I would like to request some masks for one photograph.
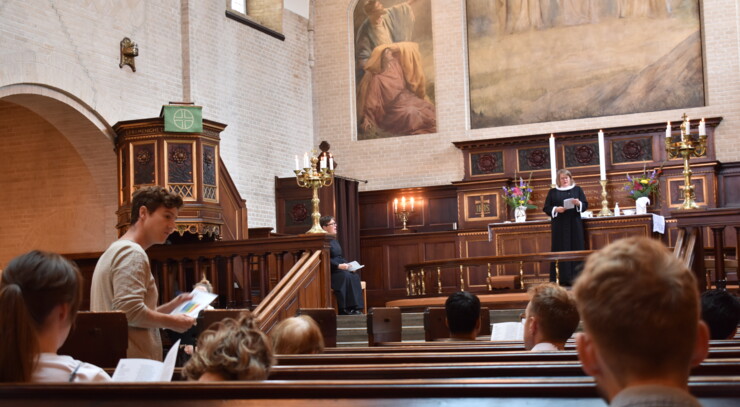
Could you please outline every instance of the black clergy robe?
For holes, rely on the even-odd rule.
[[[331,287],[336,297],[339,312],[343,313],[354,310],[363,310],[364,306],[362,294],[362,290],[360,277],[357,273],[344,270],[338,268],[339,264],[349,263],[343,256],[341,246],[337,240],[330,240],[330,247],[331,279]]]
[[[581,212],[586,211],[588,206],[584,192],[579,186],[574,185],[570,188],[550,189],[546,198],[543,210],[548,216],[552,217],[551,226],[551,248],[552,252],[562,251],[585,250],[585,242],[583,222],[581,218]],[[571,286],[582,266],[582,262],[559,262],[560,284],[566,286]],[[577,198],[582,204],[581,208],[577,206],[562,213],[556,213],[553,218],[553,209],[559,206],[563,206],[564,200],[569,198]],[[550,281],[555,282],[555,263],[551,262]]]

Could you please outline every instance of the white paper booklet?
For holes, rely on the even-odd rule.
[[[505,322],[501,323],[496,323],[492,324],[491,341],[523,341],[523,332],[524,324],[521,322]]]
[[[563,207],[566,209],[571,209],[575,207],[575,203],[574,205],[575,198],[567,198],[569,199],[565,199],[563,203]]]
[[[193,294],[193,298],[189,301],[181,305],[172,311],[170,314],[186,314],[194,318],[197,318],[200,311],[206,308],[218,296],[217,294],[209,293],[199,290],[194,290],[190,293]]]
[[[130,358],[124,359],[120,359],[112,378],[113,381],[120,382],[171,382],[176,362],[177,353],[179,349],[180,340],[177,340],[172,346],[163,362],[147,359]]]
[[[349,263],[348,262],[350,269],[349,267],[348,271],[352,272],[360,269],[364,267],[364,265],[360,265],[357,261],[353,261]]]

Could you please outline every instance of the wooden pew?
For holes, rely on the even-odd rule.
[[[549,362],[481,362],[441,363],[389,363],[367,364],[317,365],[277,365],[272,368],[269,376],[270,380],[347,380],[461,378],[528,377],[576,377],[585,375],[579,361],[553,361]],[[737,376],[740,369],[740,358],[730,359],[707,359],[692,370],[691,374],[699,376]]]
[[[547,352],[512,351],[446,352],[416,352],[364,353],[345,353],[309,355],[276,355],[279,365],[331,365],[354,364],[388,364],[411,363],[450,363],[448,364],[471,362],[539,362],[562,361],[578,361],[576,350],[569,351]],[[740,347],[727,347],[723,348],[713,348],[709,350],[708,359],[740,359]]]
[[[112,312],[78,312],[72,328],[64,344],[57,352],[62,355],[69,355],[76,359],[102,367],[116,366],[120,358],[126,358],[128,343],[128,325],[125,313],[120,311]]]
[[[373,307],[367,315],[367,321],[368,343],[370,347],[378,345],[384,342],[397,342],[402,340],[402,317],[400,308],[396,307]]]
[[[201,383],[193,382],[161,383],[17,384],[0,384],[0,404],[21,407],[36,407],[52,405],[58,407],[121,407],[135,404],[139,407],[161,407],[163,403],[185,407],[252,407],[268,405],[276,407],[324,407],[329,399],[334,406],[369,407],[407,405],[426,407],[445,405],[456,406],[494,406],[527,405],[533,407],[576,405],[585,407],[605,405],[590,377],[557,378],[392,380],[348,381],[337,382],[304,380],[287,382],[270,381]],[[736,403],[740,388],[740,379],[727,377],[710,378],[693,376],[689,382],[689,389],[705,407],[726,406]]]

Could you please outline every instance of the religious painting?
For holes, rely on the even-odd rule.
[[[469,71],[470,116],[472,129],[636,113],[704,106],[705,98],[699,0],[466,0]]]
[[[365,140],[408,135],[436,133],[436,109],[435,105],[433,51],[431,16],[431,0],[359,0],[353,11],[354,54],[357,120],[357,140]]]

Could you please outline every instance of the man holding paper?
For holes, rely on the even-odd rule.
[[[549,190],[543,209],[546,214],[552,218],[551,227],[551,248],[553,252],[562,251],[585,250],[584,230],[581,218],[581,213],[587,210],[588,206],[584,192],[580,187],[575,185],[570,171],[561,168],[557,173],[557,187]],[[571,286],[578,272],[575,268],[580,266],[581,262],[559,262],[560,284],[566,286]],[[550,279],[551,283],[556,281],[555,264],[551,262]]]
[[[133,194],[131,210],[131,225],[124,235],[110,246],[99,259],[93,274],[91,290],[91,311],[114,311],[119,310],[125,312],[128,322],[128,342],[127,357],[152,359],[161,361],[163,354],[159,328],[167,328],[182,333],[195,324],[195,319],[185,314],[169,315],[173,310],[193,297],[190,293],[182,294],[166,304],[157,307],[158,292],[145,249],[155,244],[164,243],[169,235],[174,231],[178,212],[183,203],[180,197],[160,186],[141,188]]]
[[[364,306],[360,276],[355,272],[362,267],[355,261],[350,263],[344,258],[340,244],[336,239],[330,240],[331,283],[331,287],[335,294],[340,315],[362,314]],[[336,235],[337,229],[337,224],[335,218],[331,216],[322,216],[319,222],[321,226],[327,233]]]

